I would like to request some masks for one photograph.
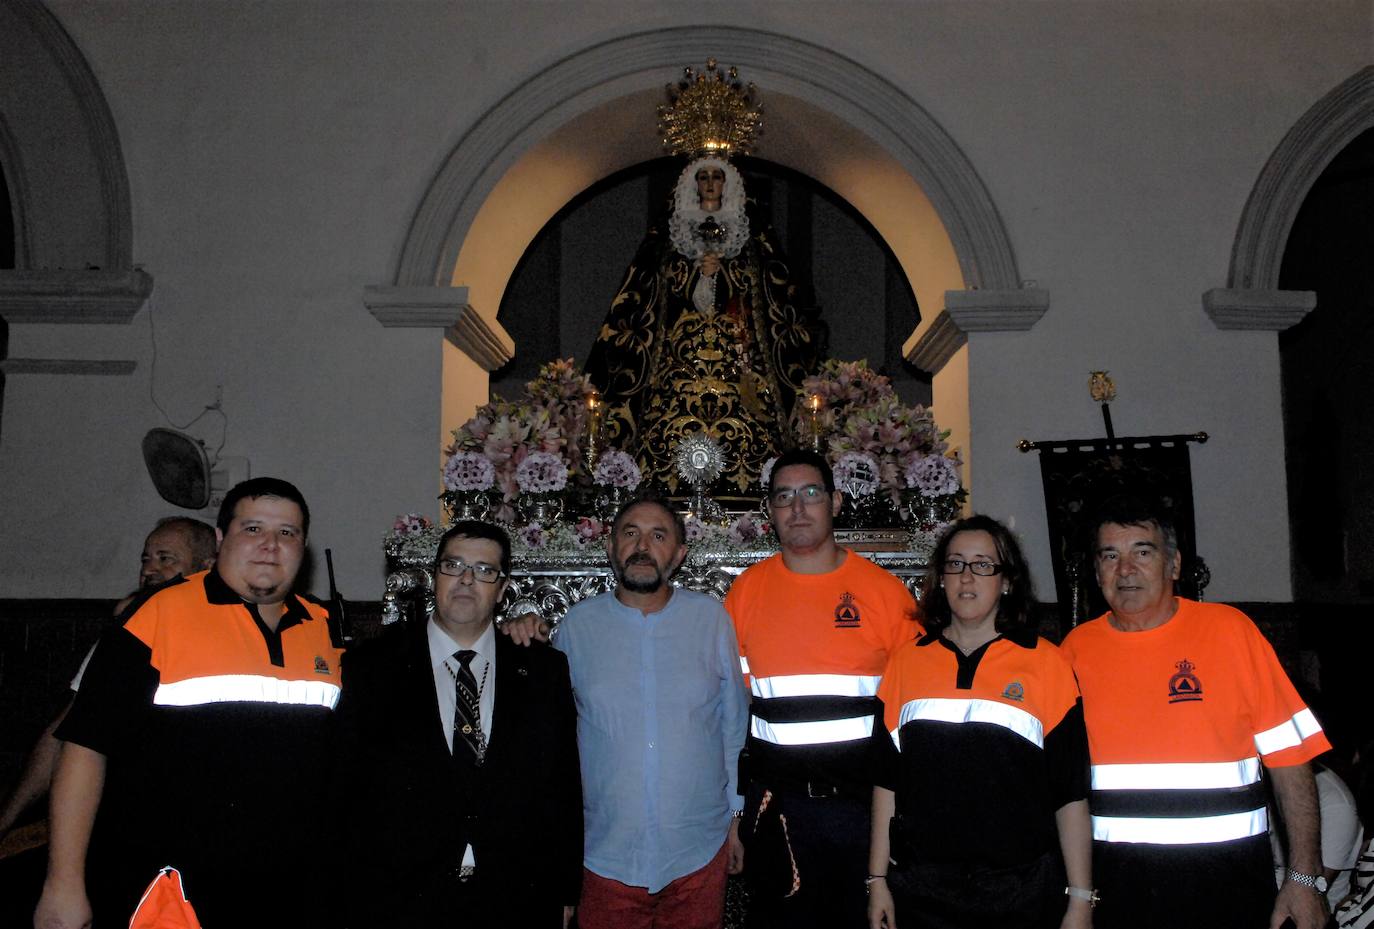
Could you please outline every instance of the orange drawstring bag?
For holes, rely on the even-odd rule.
[[[202,929],[201,924],[184,892],[179,871],[169,866],[162,869],[146,889],[129,923],[129,929]]]

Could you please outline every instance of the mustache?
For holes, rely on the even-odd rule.
[[[647,564],[654,565],[655,563],[651,557],[646,553],[638,553],[629,557],[624,564]]]

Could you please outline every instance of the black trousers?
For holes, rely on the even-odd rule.
[[[1157,929],[1164,926],[1194,926],[1209,929],[1266,929],[1272,912],[1276,890],[1268,836],[1263,835],[1230,842],[1177,846],[1094,842],[1094,880],[1102,898],[1093,915],[1094,929]]]
[[[1067,906],[1064,871],[1059,854],[1053,851],[1025,864],[1003,867],[940,863],[902,863],[889,868],[888,886],[893,894],[897,926],[907,929],[1057,929]]]
[[[850,795],[815,798],[803,793],[785,792],[775,796],[787,821],[787,831],[800,878],[800,891],[788,898],[762,892],[750,879],[750,851],[746,845],[745,877],[750,889],[746,929],[867,929],[867,899],[864,882],[867,873],[871,798]],[[750,796],[746,811],[757,808],[758,797]]]
[[[464,882],[451,872],[377,889],[376,893],[358,892],[359,902],[339,923],[347,929],[426,929],[451,926],[468,929],[562,929],[562,905],[550,899],[550,895],[501,877],[483,879],[480,871]]]

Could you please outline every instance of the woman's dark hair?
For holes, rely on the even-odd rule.
[[[937,634],[951,623],[952,616],[948,601],[942,589],[943,575],[941,571],[954,536],[961,532],[984,531],[992,537],[1002,570],[997,577],[1003,581],[1007,591],[1001,595],[995,627],[1000,634],[1039,627],[1034,615],[1035,597],[1033,584],[1025,558],[1013,534],[1000,522],[986,515],[976,514],[950,524],[939,540],[930,559],[931,572],[925,580],[921,603],[926,631]]]

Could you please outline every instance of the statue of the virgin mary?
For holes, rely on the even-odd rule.
[[[718,153],[692,159],[677,180],[666,236],[660,226],[651,228],[631,263],[584,367],[605,401],[603,439],[633,454],[647,479],[676,491],[678,480],[672,457],[680,440],[703,433],[720,444],[727,460],[717,491],[743,492],[756,483],[763,463],[786,447],[787,424],[802,380],[816,369],[822,347],[820,326],[809,307],[799,307],[786,260],[769,228],[751,225],[743,180],[737,169]]]

